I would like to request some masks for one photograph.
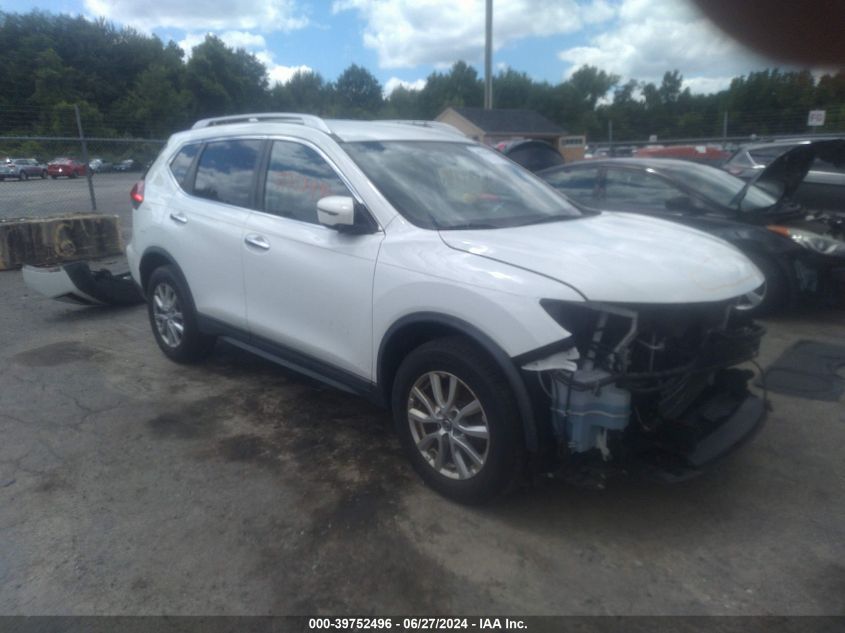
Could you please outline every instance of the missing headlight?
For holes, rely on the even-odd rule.
[[[628,305],[578,304],[543,300],[542,306],[575,340],[578,356],[571,354],[566,360],[568,364],[536,362],[522,368],[537,373],[550,400],[552,424],[559,443],[575,454],[597,449],[606,460],[610,457],[609,447],[631,427],[635,433],[652,433],[667,422],[677,424],[713,386],[719,372],[755,356],[763,329],[732,310],[733,301],[696,304],[661,305],[649,304]]]

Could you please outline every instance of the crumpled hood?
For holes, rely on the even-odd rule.
[[[689,303],[726,300],[746,293],[760,286],[764,278],[753,264],[735,248],[716,238],[681,225],[640,215],[606,212],[599,215],[551,223],[501,229],[440,231],[441,238],[450,247],[532,271],[557,280],[574,288],[591,301],[638,303]]]
[[[840,168],[845,162],[845,140],[835,139],[836,140],[815,141],[798,145],[790,150],[779,156],[761,171],[749,184],[758,186],[771,193],[780,196],[780,200],[789,199],[805,179],[815,159],[819,158]]]

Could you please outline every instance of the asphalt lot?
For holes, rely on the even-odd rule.
[[[519,491],[484,508],[458,507],[426,489],[405,464],[386,412],[221,344],[208,364],[186,368],[167,361],[154,344],[143,307],[124,309],[80,308],[40,298],[24,287],[19,271],[0,275],[0,614],[526,614],[845,614],[845,406],[771,394],[774,412],[754,442],[701,478],[671,487],[634,479],[615,480],[605,492],[578,489],[556,481]],[[0,217],[50,214],[59,200],[87,199],[86,180],[0,182]],[[770,320],[760,360],[766,366],[797,339],[843,341],[845,312],[819,311]],[[118,213],[128,237],[128,192],[138,174],[105,174],[95,177],[100,211]]]
[[[31,295],[18,272],[0,273],[0,434],[0,614],[404,614],[845,614],[845,409],[842,405],[771,395],[774,412],[754,442],[701,478],[672,487],[633,479],[616,480],[606,491],[588,491],[551,481],[513,494],[483,508],[466,508],[446,501],[422,486],[405,462],[384,412],[221,344],[208,364],[185,368],[169,362],[155,347],[143,307],[117,310],[74,307]],[[840,342],[845,334],[845,313],[826,311],[771,320],[760,360],[765,366],[793,341],[804,338]]]
[[[77,213],[91,213],[91,201],[86,178],[69,179],[65,178],[51,179],[30,178],[26,181],[8,180],[0,181],[0,219],[41,217]],[[128,239],[131,226],[131,207],[129,199],[129,193],[133,185],[140,177],[140,172],[112,173],[94,174],[92,179],[98,212],[118,215],[123,229],[124,239]]]

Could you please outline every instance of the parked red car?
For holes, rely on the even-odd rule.
[[[49,162],[47,166],[47,172],[50,177],[54,179],[60,176],[64,176],[70,178],[75,178],[79,176],[85,176],[87,172],[86,164],[72,158],[59,157]]]

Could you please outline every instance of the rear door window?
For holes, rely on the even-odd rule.
[[[200,157],[193,189],[193,195],[211,200],[241,207],[250,207],[252,203],[252,193],[254,186],[254,178],[263,142],[259,140],[235,139],[207,143]]]
[[[610,210],[624,210],[628,208],[634,208],[646,210],[667,211],[667,201],[684,196],[684,193],[661,178],[645,171],[609,168],[606,173],[604,188],[604,201],[603,208]]]

